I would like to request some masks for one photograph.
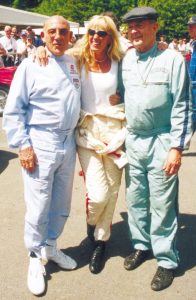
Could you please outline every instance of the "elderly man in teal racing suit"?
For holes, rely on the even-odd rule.
[[[174,270],[178,265],[178,256],[175,244],[177,225],[178,173],[181,162],[182,151],[187,148],[192,134],[191,113],[191,100],[189,96],[189,79],[186,69],[184,59],[177,52],[169,50],[161,51],[157,49],[156,36],[158,25],[157,21],[158,13],[152,7],[137,7],[126,14],[124,20],[128,25],[129,37],[135,48],[130,49],[123,60],[122,69],[122,75],[125,88],[125,110],[127,121],[126,151],[129,162],[126,169],[126,176],[128,219],[134,250],[129,256],[125,258],[124,267],[128,270],[133,270],[146,260],[152,251],[158,263],[158,269],[151,283],[151,288],[156,291],[164,289],[172,283],[174,276]]]

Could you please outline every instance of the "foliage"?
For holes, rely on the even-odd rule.
[[[160,15],[159,20],[160,28],[159,33],[166,35],[168,41],[171,41],[173,38],[188,37],[187,28],[187,21],[191,15],[195,15],[195,0],[160,0],[142,1],[143,0],[139,1],[139,6],[146,5],[153,7],[158,11]]]

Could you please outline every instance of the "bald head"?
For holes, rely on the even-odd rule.
[[[69,23],[64,17],[56,15],[57,16],[53,16],[46,20],[43,27],[44,31],[44,38],[47,47],[51,53],[57,56],[62,56],[67,48],[69,43],[72,36],[72,34],[70,31],[70,27]]]
[[[70,29],[70,26],[68,21],[63,17],[58,15],[55,15],[51,17],[46,20],[43,27],[44,31],[47,30],[48,26],[52,26],[52,24],[56,24],[57,22],[63,24],[65,24],[68,29]]]

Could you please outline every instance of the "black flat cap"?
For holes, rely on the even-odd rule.
[[[158,16],[159,16],[157,11],[153,8],[149,7],[137,7],[133,9],[126,14],[125,15],[123,18],[124,23],[125,22],[129,22],[133,20],[157,20]]]
[[[187,24],[189,25],[196,24],[196,16],[192,16],[189,20]]]

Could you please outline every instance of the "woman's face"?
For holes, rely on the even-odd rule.
[[[93,25],[88,31],[88,40],[90,48],[90,50],[97,53],[101,53],[105,52],[106,53],[108,48],[111,43],[111,35],[105,30],[101,27],[95,26],[97,27],[93,27]]]

